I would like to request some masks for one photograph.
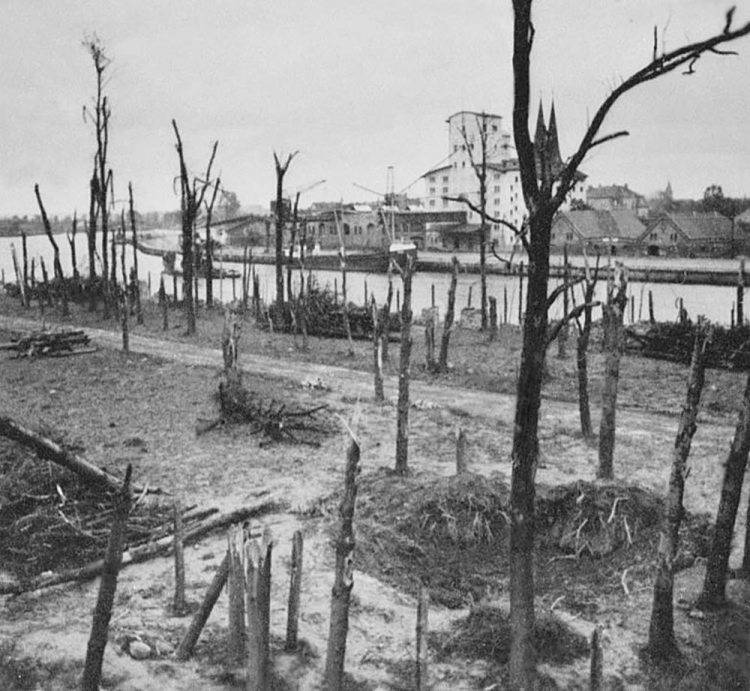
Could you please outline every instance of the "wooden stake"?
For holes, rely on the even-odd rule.
[[[590,678],[589,687],[590,691],[603,691],[603,663],[599,629],[597,626],[592,633],[591,641]]]
[[[296,650],[298,641],[298,632],[301,588],[302,580],[303,556],[303,538],[301,530],[296,530],[293,537],[290,576],[290,588],[288,606],[287,626],[285,650],[290,652]]]
[[[229,570],[229,557],[227,553],[221,563],[198,610],[195,614],[187,631],[175,653],[175,659],[185,662],[191,658],[198,639],[223,588],[227,581]]]
[[[173,508],[174,536],[173,534],[174,552],[175,576],[175,588],[173,606],[173,612],[175,616],[183,616],[188,613],[188,608],[185,596],[185,571],[183,541],[184,537],[181,501],[175,500]]]
[[[428,679],[428,637],[429,629],[428,624],[429,602],[429,590],[420,584],[418,600],[416,631],[416,673],[415,686],[417,691],[427,691],[429,682]]]
[[[353,582],[355,541],[353,527],[353,521],[357,491],[357,477],[359,470],[360,446],[353,438],[347,453],[344,495],[339,508],[340,522],[339,533],[336,543],[336,561],[334,583],[332,591],[330,623],[324,679],[324,686],[327,691],[341,691],[343,687],[343,679],[348,627],[348,616]]]
[[[497,337],[498,327],[497,301],[495,297],[489,295],[488,299],[489,303],[490,331],[490,340],[493,341]]]
[[[228,554],[229,562],[228,585],[228,597],[229,601],[228,614],[228,646],[230,662],[236,665],[242,665],[246,655],[247,637],[247,631],[245,621],[245,603],[244,578],[242,560],[246,538],[246,532],[240,523],[229,528],[228,535]]]
[[[467,439],[465,431],[463,428],[458,428],[456,435],[456,474],[459,475],[468,472],[467,461],[466,457]]]

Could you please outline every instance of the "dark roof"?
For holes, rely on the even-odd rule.
[[[639,199],[643,197],[626,186],[614,185],[604,186],[588,187],[586,193],[588,199],[612,199],[635,198]]]
[[[690,240],[732,240],[732,220],[714,211],[710,214],[663,214],[649,224],[649,230],[666,219],[672,223]]]
[[[595,239],[600,238],[605,239],[634,240],[643,234],[644,226],[635,213],[627,210],[619,211],[582,210],[561,212],[557,218],[565,218],[583,239]]]

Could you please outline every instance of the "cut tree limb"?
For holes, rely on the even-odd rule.
[[[5,416],[0,416],[0,436],[16,441],[33,450],[40,458],[51,461],[83,477],[89,481],[112,491],[119,491],[121,484],[121,480],[102,469],[97,467],[65,449],[55,442]],[[133,486],[132,491],[137,494],[145,493],[162,494],[163,490]]]

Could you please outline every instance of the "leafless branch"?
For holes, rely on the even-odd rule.
[[[555,341],[565,324],[566,324],[573,320],[577,320],[587,309],[591,309],[600,305],[601,301],[593,301],[579,305],[573,309],[559,321],[554,324],[549,330],[547,340],[547,346],[548,346]]]
[[[589,150],[595,147],[620,137],[629,136],[629,131],[622,130],[599,138],[593,141],[592,142],[589,147]]]
[[[579,276],[563,283],[557,286],[549,295],[547,301],[547,306],[548,310],[552,306],[559,296],[568,290],[573,288],[585,280],[585,276]]]

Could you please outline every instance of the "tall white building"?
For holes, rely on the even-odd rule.
[[[466,197],[476,208],[480,208],[480,184],[478,175],[485,160],[486,176],[486,212],[489,217],[503,220],[520,229],[526,213],[520,179],[520,170],[511,134],[502,127],[502,117],[498,115],[461,110],[447,119],[449,152],[445,163],[429,171],[423,177],[425,184],[424,207],[430,211],[468,209],[463,202],[445,198]],[[558,142],[554,104],[551,109],[549,128],[545,127],[542,108],[540,104],[535,140],[538,145],[543,138],[548,138],[553,158],[553,170],[562,166]],[[501,223],[488,221],[489,242],[495,241],[502,248],[509,248],[516,244],[514,231]],[[583,185],[586,176],[580,173],[568,199],[583,199],[585,195]],[[481,220],[479,212],[468,210],[468,230],[478,230]]]

